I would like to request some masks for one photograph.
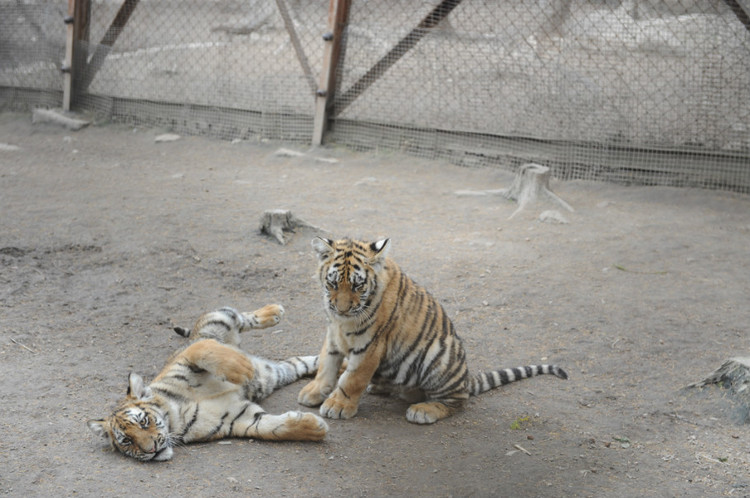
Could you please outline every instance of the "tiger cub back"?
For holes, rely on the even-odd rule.
[[[446,312],[433,296],[403,273],[396,263],[387,256],[390,244],[388,239],[370,243],[348,239],[334,241],[317,237],[312,244],[319,260],[318,274],[323,290],[324,306],[330,322],[320,356],[320,365],[315,379],[302,389],[297,401],[306,406],[320,406],[320,414],[330,418],[350,418],[356,414],[360,398],[367,388],[372,393],[396,393],[414,403],[407,409],[406,418],[412,423],[429,424],[448,416],[463,407],[468,397],[514,381],[542,374],[551,374],[567,380],[567,373],[556,365],[540,365],[497,370],[470,375],[462,342]],[[336,373],[346,357],[349,363],[340,378]]]

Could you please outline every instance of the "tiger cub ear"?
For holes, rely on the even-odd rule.
[[[330,255],[333,251],[333,242],[332,240],[320,237],[316,237],[311,242],[312,246],[320,260],[323,260]]]
[[[90,430],[96,435],[105,439],[110,440],[109,430],[108,432],[109,425],[108,421],[104,419],[100,419],[96,420],[92,419],[87,421],[87,425]]]
[[[145,399],[152,397],[152,392],[150,388],[146,386],[141,376],[134,373],[130,373],[129,378],[129,385],[127,393],[128,396],[133,397],[140,400]]]
[[[387,238],[370,244],[370,248],[374,254],[369,259],[368,263],[374,267],[379,267],[383,265],[390,249],[390,239]]]

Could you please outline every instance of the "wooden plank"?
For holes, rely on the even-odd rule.
[[[276,0],[277,5],[299,62],[313,94],[316,92],[316,84],[314,76],[308,60],[300,41],[295,27],[287,6],[285,0]]]
[[[347,107],[406,53],[410,50],[428,33],[430,29],[435,27],[463,0],[443,0],[413,30],[403,38],[364,75],[336,100],[334,108],[336,115],[340,114]]]
[[[114,19],[96,48],[87,67],[80,86],[80,92],[86,92],[96,74],[103,64],[112,47],[127,23],[132,13],[138,4],[140,0],[124,0]]]
[[[86,46],[89,39],[90,19],[90,0],[68,0],[68,13],[64,20],[67,26],[66,41],[66,49],[63,67],[64,82],[63,87],[63,109],[69,111],[79,90],[79,81],[86,63]]]
[[[64,82],[63,83],[63,110],[68,111],[71,109],[71,103],[73,88],[73,64],[74,26],[75,0],[68,0],[68,11],[65,21],[67,25],[66,32],[66,48],[64,61],[62,69]]]
[[[326,128],[334,97],[336,84],[336,73],[339,62],[342,58],[345,51],[344,36],[344,31],[348,22],[351,0],[329,0],[328,32],[323,35],[326,43],[320,77],[320,83],[316,92],[316,98],[312,144],[321,146]]]

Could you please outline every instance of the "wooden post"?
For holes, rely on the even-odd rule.
[[[725,2],[748,31],[750,31],[750,2],[747,0],[723,0]]]
[[[138,4],[140,0],[124,0],[114,19],[105,33],[102,39],[96,47],[90,61],[87,65],[87,69],[83,78],[80,84],[80,91],[86,91],[93,80],[96,74],[103,64],[112,47],[127,23],[132,13]],[[91,2],[89,0],[84,1]]]
[[[306,56],[287,6],[284,0],[276,0],[277,6],[285,25],[287,31],[289,35],[291,42],[301,66],[312,92],[315,93],[317,89],[314,76],[308,60]]]
[[[405,54],[415,46],[431,29],[436,27],[454,8],[460,4],[462,0],[443,0],[413,29],[403,38],[364,75],[345,92],[341,96],[336,103],[337,114],[341,113],[344,109],[382,75]]]
[[[336,75],[338,64],[345,49],[343,35],[348,22],[351,0],[329,0],[329,6],[328,31],[322,36],[326,43],[324,53],[323,63],[320,76],[320,83],[316,92],[316,101],[312,145],[321,145],[323,141],[323,135],[326,131],[329,114],[333,101],[336,85]]]
[[[78,89],[78,85],[84,68],[86,64],[86,55],[83,50],[83,45],[87,43],[89,39],[90,13],[90,0],[68,0],[68,11],[64,21],[67,26],[65,58],[62,69],[64,77],[63,109],[69,112]]]

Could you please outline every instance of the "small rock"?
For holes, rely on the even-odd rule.
[[[176,134],[168,133],[167,134],[163,134],[156,137],[155,138],[155,143],[160,143],[173,142],[181,139],[181,136]]]
[[[304,153],[285,148],[281,148],[274,152],[275,157],[276,156],[283,157],[299,157],[304,156]]]
[[[20,147],[13,145],[5,143],[0,143],[0,151],[16,151],[20,150]]]

